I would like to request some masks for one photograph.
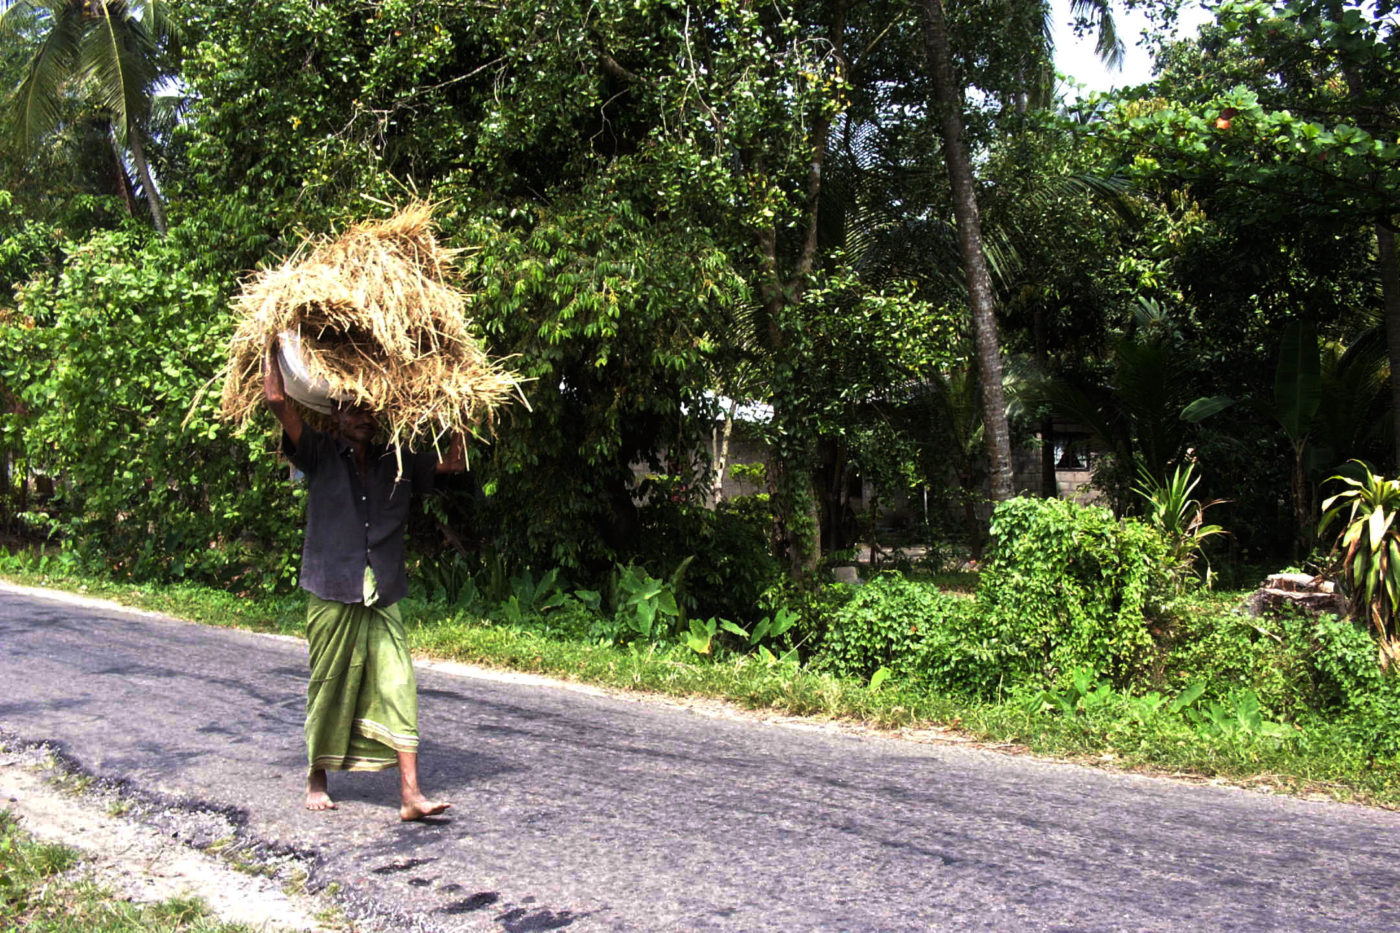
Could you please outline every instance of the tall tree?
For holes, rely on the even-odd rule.
[[[925,65],[931,85],[931,105],[940,127],[943,154],[950,185],[959,251],[966,280],[967,295],[979,373],[992,500],[1002,501],[1015,495],[1013,468],[997,320],[997,301],[987,263],[975,176],[965,137],[966,77],[959,75],[956,63],[960,52],[967,59],[969,50],[955,48],[945,0],[924,0],[921,8]],[[1025,35],[1000,38],[1001,44],[1020,49],[1021,61],[1009,77],[1019,84],[1014,96],[1022,110],[1028,97],[1045,98],[1035,81],[1044,82],[1048,69],[1030,67],[1029,61],[1047,61],[1050,49],[1045,27],[1050,8],[1043,0],[1028,0],[1013,7],[1012,23],[1024,27]],[[1121,62],[1122,50],[1115,33],[1108,0],[1074,0],[1073,11],[1098,30],[1098,54],[1113,65]]]
[[[128,155],[139,178],[156,229],[163,235],[167,226],[163,204],[152,175],[146,153],[154,97],[162,82],[170,78],[178,31],[167,4],[151,0],[101,0],[51,0],[45,4],[28,0],[0,0],[0,35],[34,45],[30,67],[9,101],[9,121],[16,139],[30,151],[61,124],[63,98],[71,93],[87,98],[107,118],[114,143]]]
[[[1124,145],[1130,170],[1147,179],[1173,178],[1199,192],[1212,192],[1214,213],[1229,213],[1255,225],[1284,223],[1295,228],[1327,230],[1340,242],[1354,231],[1367,231],[1373,272],[1371,299],[1382,309],[1389,341],[1392,372],[1400,372],[1400,273],[1394,245],[1400,189],[1400,34],[1393,0],[1372,3],[1353,0],[1254,0],[1222,4],[1215,24],[1203,30],[1201,39],[1167,50],[1164,75],[1153,90],[1119,101],[1106,125],[1108,134]],[[1400,380],[1392,380],[1394,416],[1400,417]],[[1400,431],[1394,431],[1393,454],[1400,463]],[[1302,300],[1294,313],[1310,313]]]
[[[996,302],[984,252],[975,180],[963,136],[964,86],[955,74],[946,13],[942,0],[925,0],[923,25],[927,65],[933,88],[933,98],[941,130],[943,150],[953,197],[953,209],[957,223],[959,249],[965,272],[981,389],[992,498],[999,502],[1013,497],[1015,489],[996,320]]]

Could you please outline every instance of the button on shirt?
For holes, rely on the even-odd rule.
[[[292,446],[289,436],[283,434],[283,452],[308,477],[307,521],[299,586],[322,599],[356,604],[363,599],[365,566],[372,568],[379,592],[379,605],[388,606],[408,594],[404,552],[405,528],[413,495],[431,493],[438,458],[432,453],[402,452],[403,471],[400,477],[395,449],[373,444],[368,453],[368,477],[361,478],[351,445],[326,434],[304,426],[300,445]]]

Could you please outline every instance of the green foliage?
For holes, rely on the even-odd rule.
[[[1182,454],[1192,428],[1182,413],[1200,405],[1195,366],[1198,348],[1192,347],[1175,320],[1156,300],[1136,295],[1132,308],[1132,331],[1113,340],[1108,350],[1112,369],[1106,379],[1093,375],[1041,380],[1028,386],[1023,393],[1025,402],[1046,406],[1070,421],[1084,425],[1101,454],[1094,462],[1094,484],[1106,493],[1115,512],[1126,513],[1134,500],[1132,485],[1143,470],[1155,477],[1166,477],[1168,465]]]
[[[704,616],[713,615],[746,623],[757,615],[760,596],[781,577],[782,569],[773,556],[770,542],[772,519],[765,498],[750,497],[721,501],[714,509],[692,502],[686,495],[669,496],[660,484],[644,484],[643,489],[651,492],[650,503],[639,510],[642,526],[639,549],[651,569],[668,573],[689,558],[682,591],[678,594],[689,615]]]
[[[690,624],[691,633],[686,642],[697,653],[708,654],[718,630],[739,637],[741,649],[753,649],[760,658],[770,663],[796,661],[798,646],[792,645],[789,633],[797,624],[800,617],[797,612],[787,608],[780,608],[773,614],[759,618],[750,631],[729,620],[711,618],[702,623],[692,620]],[[774,648],[781,653],[775,655]]]
[[[978,611],[1005,650],[1003,673],[1009,682],[1049,679],[1069,670],[1088,667],[1108,677],[1115,686],[1124,686],[1147,669],[1155,645],[1148,624],[1161,613],[1171,593],[1171,556],[1167,542],[1153,529],[1134,519],[1117,520],[1104,508],[1079,506],[1069,501],[1021,498],[1002,503],[992,515],[993,537],[977,594]]]
[[[631,464],[641,462],[662,470],[662,456],[672,450],[687,464],[700,439],[700,418],[683,416],[683,410],[708,411],[703,392],[713,343],[709,335],[739,286],[723,254],[684,224],[649,221],[651,207],[603,187],[631,188],[637,178],[600,179],[590,198],[533,209],[506,223],[477,222],[460,237],[474,249],[465,265],[479,285],[473,312],[500,351],[518,353],[521,374],[536,381],[530,390],[531,410],[515,412],[515,424],[494,443],[482,468],[497,484],[493,508],[502,519],[498,544],[545,563],[591,572],[640,553]]]
[[[152,241],[138,232],[99,233],[72,250],[60,276],[35,280],[20,293],[20,321],[0,322],[0,378],[20,398],[22,409],[0,416],[31,467],[58,477],[56,530],[81,557],[122,577],[168,580],[195,579],[242,588],[287,586],[294,579],[298,532],[292,519],[300,493],[292,490],[265,439],[233,436],[216,418],[217,399],[206,395],[190,407],[222,363],[230,323],[214,286],[192,273],[181,254],[167,241]]]
[[[1212,723],[1221,718],[1250,719],[1249,701],[1239,699],[1251,693],[1274,717],[1303,727],[1315,741],[1334,741],[1366,758],[1394,758],[1400,750],[1400,677],[1376,664],[1376,643],[1363,625],[1329,614],[1284,613],[1253,618],[1241,612],[1194,606],[1184,610],[1162,677],[1172,682],[1190,678],[1210,686],[1203,707]]]
[[[1204,503],[1190,496],[1201,480],[1195,474],[1195,464],[1188,462],[1183,469],[1179,464],[1165,484],[1140,466],[1140,484],[1134,489],[1146,502],[1148,522],[1169,541],[1173,565],[1182,573],[1190,573],[1195,561],[1203,552],[1203,543],[1207,538],[1224,533],[1222,526],[1204,523],[1205,510],[1224,501],[1222,499]],[[1205,578],[1209,582],[1209,568]]]
[[[1383,665],[1400,657],[1397,624],[1400,620],[1400,528],[1396,527],[1397,514],[1400,510],[1400,481],[1377,476],[1366,464],[1356,462],[1356,476],[1336,474],[1329,481],[1344,483],[1348,488],[1323,502],[1324,515],[1319,530],[1320,535],[1337,519],[1345,516],[1337,541],[1343,574],[1350,591],[1353,615],[1369,620],[1376,629]]]
[[[491,616],[509,625],[522,625],[529,619],[539,617],[566,604],[567,598],[558,583],[558,568],[547,571],[537,579],[529,569],[510,579],[510,594],[491,611]]]
[[[868,679],[882,668],[888,668],[895,675],[905,676],[921,672],[926,646],[937,630],[968,611],[967,600],[942,594],[935,588],[908,580],[897,574],[884,574],[857,590],[850,600],[831,616],[822,646],[823,663],[839,675]]]
[[[683,621],[683,614],[677,602],[674,588],[665,581],[652,577],[643,569],[634,565],[619,568],[612,585],[614,617],[617,635],[613,636],[620,642],[634,640],[661,642],[668,640],[676,623]]]
[[[1322,398],[1321,363],[1315,326],[1306,321],[1293,321],[1285,328],[1280,347],[1274,394],[1275,414],[1295,448],[1300,448],[1311,427]]]
[[[153,103],[160,85],[173,77],[180,52],[179,24],[170,14],[169,4],[140,0],[80,3],[52,1],[8,3],[0,8],[0,28],[7,40],[30,46],[33,55],[20,83],[6,102],[6,128],[21,154],[31,154],[43,139],[63,126],[72,98],[80,98],[92,109],[81,119],[120,146],[135,168],[156,229],[163,235],[167,231],[162,202],[153,182],[145,148],[151,143]],[[121,158],[112,159],[112,167],[121,177],[122,194],[129,198],[134,191]]]
[[[1192,178],[1219,173],[1250,189],[1252,201],[1241,209],[1272,212],[1289,200],[1293,211],[1320,215],[1344,208],[1379,214],[1400,178],[1394,170],[1400,151],[1393,132],[1396,116],[1391,102],[1400,78],[1393,56],[1393,25],[1373,8],[1353,1],[1325,3],[1314,0],[1233,0],[1217,10],[1217,23],[1206,30],[1195,49],[1177,49],[1169,59],[1166,82],[1174,97],[1143,107],[1138,101],[1122,102],[1109,121],[1114,134],[1149,144],[1137,167],[1154,172],[1166,168]]]
[[[706,647],[714,634],[713,619],[696,626],[687,626],[685,613],[677,595],[685,569],[684,563],[667,581],[653,577],[642,567],[630,564],[616,566],[607,588],[606,611],[604,594],[593,590],[576,590],[573,595],[591,614],[588,629],[588,639],[596,643],[622,645],[635,643],[657,645],[704,637]]]
[[[1206,740],[1228,745],[1245,745],[1263,741],[1276,743],[1297,737],[1297,731],[1267,718],[1257,693],[1249,688],[1234,690],[1223,700],[1204,699],[1205,683],[1198,680],[1172,699],[1154,691],[1139,695],[1117,692],[1109,682],[1100,679],[1091,669],[1071,671],[1064,685],[1031,693],[1023,702],[1032,715],[1048,712],[1102,724],[1114,724],[1122,734],[1124,724],[1130,724],[1130,729],[1178,733],[1184,727]]]

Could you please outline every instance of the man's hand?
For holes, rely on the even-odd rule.
[[[464,437],[460,434],[455,434],[452,439],[446,453],[439,461],[435,469],[435,473],[439,474],[458,473],[463,472],[467,466]]]
[[[294,449],[299,445],[303,429],[303,421],[296,407],[290,403],[286,395],[284,379],[278,358],[278,341],[275,337],[269,342],[264,360],[264,398],[269,408],[278,419],[291,442]]]

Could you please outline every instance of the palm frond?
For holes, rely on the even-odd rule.
[[[139,12],[138,19],[151,39],[165,49],[168,54],[177,59],[180,55],[185,37],[185,20],[176,13],[175,4],[158,0],[138,0],[133,5]]]
[[[152,96],[150,106],[149,131],[154,138],[167,138],[180,123],[192,104],[192,98],[180,88],[164,88]]]
[[[89,91],[96,103],[110,113],[120,137],[124,139],[144,123],[148,115],[150,93],[159,75],[155,62],[157,49],[144,25],[124,13],[123,9],[104,4],[93,8],[101,11],[85,31],[80,45],[78,67],[90,84]]]
[[[1121,70],[1125,56],[1125,46],[1118,35],[1110,3],[1106,0],[1071,0],[1071,12],[1075,17],[1086,19],[1096,29],[1096,53],[1106,66],[1114,70]]]
[[[1107,215],[1124,223],[1135,224],[1141,219],[1143,201],[1138,191],[1122,175],[1101,176],[1083,173],[1074,173],[1066,175],[1049,177],[1028,196],[1040,205],[1044,205],[1057,198],[1088,197],[1091,204]]]
[[[45,22],[56,17],[57,11],[54,4],[33,3],[28,0],[0,0],[0,39],[25,41],[42,30]]]
[[[40,140],[59,126],[63,91],[77,59],[82,33],[81,14],[74,15],[66,4],[56,4],[51,8],[29,3],[16,3],[5,9],[4,22],[26,35],[47,27],[10,105],[9,119],[16,139],[23,149],[32,150]]]

